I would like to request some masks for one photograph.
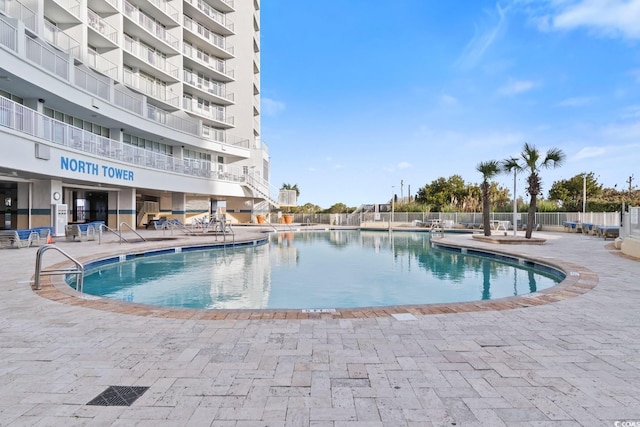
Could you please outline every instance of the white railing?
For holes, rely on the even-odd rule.
[[[146,117],[159,123],[165,124],[173,128],[195,135],[199,135],[198,128],[199,130],[199,122],[196,120],[178,117],[154,106],[147,104],[147,113]]]
[[[232,78],[234,77],[234,70],[227,70],[226,62],[193,47],[183,43],[183,54],[188,57],[200,63],[213,70],[223,74]]]
[[[135,6],[124,0],[124,15],[145,29],[150,33],[170,46],[179,51],[179,39],[171,34],[164,28],[160,26],[153,20],[136,8]]]
[[[184,18],[184,27],[197,34],[202,38],[217,47],[233,56],[233,47],[229,45],[226,41],[225,37],[218,35],[185,15]]]
[[[187,2],[195,7],[214,21],[231,31],[235,30],[234,29],[234,24],[228,19],[227,19],[226,15],[221,13],[214,9],[206,3],[201,0],[186,0]]]
[[[629,220],[630,226],[629,235],[640,239],[640,207],[629,207]]]
[[[62,7],[62,8],[66,10],[76,17],[80,18],[80,2],[77,0],[53,0],[58,4]]]
[[[162,54],[142,44],[127,36],[125,36],[124,50],[128,52],[156,68],[177,79],[179,74],[179,71],[178,67],[168,62]]]
[[[18,0],[2,0],[0,3],[0,10],[9,16],[17,19],[23,22],[26,28],[30,30],[35,33],[36,31],[36,16],[35,12],[28,7],[24,5]]]
[[[45,20],[45,39],[49,42],[60,48],[62,51],[73,54],[75,57],[80,58],[81,53],[80,50],[80,43],[74,39],[54,25]]]
[[[69,77],[69,59],[53,49],[42,45],[30,37],[25,37],[26,51],[26,58],[40,66],[40,67],[45,69],[68,81]]]
[[[134,95],[118,87],[115,87],[114,92],[115,96],[114,99],[114,103],[119,106],[129,111],[142,115],[144,102],[143,96],[138,94]]]
[[[74,83],[77,87],[81,88],[110,102],[110,92],[111,80],[107,77],[98,78],[97,74],[90,73],[82,69],[76,65],[74,75]]]
[[[177,22],[179,22],[179,11],[175,8],[168,2],[164,0],[151,0],[149,1],[157,7],[157,8],[161,10],[172,19]]]
[[[199,103],[196,100],[184,97],[183,100],[183,107],[185,110],[193,112],[207,118],[223,123],[233,125],[234,121],[234,117],[226,116],[226,113],[224,107],[220,107],[213,105],[207,105]]]
[[[114,80],[117,80],[119,76],[118,67],[117,65],[103,57],[103,56],[92,50],[88,50],[88,65],[93,68],[97,70],[103,74],[107,75]]]
[[[1,19],[0,20],[0,44],[14,51],[17,51],[17,29],[12,25]]]
[[[113,43],[118,44],[118,31],[111,25],[101,18],[98,14],[91,10],[87,8],[87,13],[88,25],[96,31],[101,34],[106,38],[112,41]]]
[[[199,79],[197,74],[193,73],[189,70],[183,69],[183,81],[203,91],[217,96],[226,100],[233,101],[233,93],[226,93],[226,89],[225,85],[208,81],[201,79]]]
[[[50,142],[59,145],[97,156],[123,162],[134,165],[192,176],[235,182],[245,182],[241,167],[221,164],[213,164],[207,161],[192,159],[182,159],[147,150],[107,138],[73,126],[46,116],[8,99],[0,97],[0,125]]]
[[[149,96],[153,97],[176,107],[179,105],[179,97],[175,94],[162,85],[139,78],[137,75],[130,70],[124,69],[123,82],[128,85],[133,87]]]

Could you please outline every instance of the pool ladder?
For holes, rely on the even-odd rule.
[[[83,279],[84,275],[84,268],[82,264],[64,251],[56,246],[51,244],[47,244],[39,248],[36,255],[35,275],[34,286],[34,290],[41,290],[41,276],[62,275],[70,275],[72,274],[76,276],[76,290],[82,292]],[[50,249],[56,250],[57,251],[75,264],[75,268],[65,268],[45,270],[42,269],[42,262],[43,254]]]

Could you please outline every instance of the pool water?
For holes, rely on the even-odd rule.
[[[531,265],[431,248],[428,233],[359,231],[328,231],[322,232],[281,233],[271,235],[267,244],[256,246],[195,251],[136,257],[130,260],[102,265],[86,270],[83,288],[84,293],[127,301],[163,306],[212,309],[274,309],[338,308],[461,302],[493,299],[538,291],[553,286],[564,278],[562,273],[548,269],[535,269]]]

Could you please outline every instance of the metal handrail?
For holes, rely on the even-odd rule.
[[[122,235],[122,234],[115,230],[109,227],[105,224],[101,224],[100,223],[98,237],[99,235],[99,244],[101,244],[102,229],[104,228],[106,230],[111,232],[117,236],[122,244],[122,241],[129,243]]]
[[[56,246],[51,244],[47,244],[39,248],[36,255],[35,276],[35,282],[34,284],[35,290],[40,290],[41,286],[40,281],[41,275],[51,275],[76,274],[76,290],[82,292],[84,269],[82,264],[64,251]],[[76,268],[55,269],[42,271],[42,259],[44,252],[50,249],[54,249],[74,263]]]
[[[139,237],[143,241],[147,241],[127,223],[125,222],[121,222],[119,226],[120,235],[121,241],[124,240],[126,241],[127,240],[122,237],[122,229],[123,225],[125,226],[131,231]]]

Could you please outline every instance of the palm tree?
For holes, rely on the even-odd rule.
[[[530,196],[530,200],[525,237],[530,239],[532,234],[536,211],[537,197],[542,192],[542,182],[539,174],[541,169],[556,168],[563,164],[566,157],[562,150],[555,148],[548,149],[543,159],[537,148],[529,143],[525,143],[523,150],[520,154],[520,157],[513,157],[504,161],[502,165],[503,169],[507,172],[515,171],[520,172],[525,171],[529,173],[527,180],[527,192]]]
[[[491,236],[490,217],[490,187],[489,180],[491,179],[501,172],[500,163],[494,160],[482,162],[476,166],[476,170],[481,173],[483,177],[483,181],[481,185],[483,206],[483,227],[485,236]]]

